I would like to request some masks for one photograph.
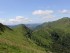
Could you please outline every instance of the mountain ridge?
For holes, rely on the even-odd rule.
[[[16,26],[11,28],[7,26],[0,23],[0,52],[3,53],[8,53],[6,52],[10,53],[14,53],[12,52],[17,53],[70,53],[70,47],[69,49],[70,43],[70,18],[66,17],[63,18],[56,21],[45,23],[42,24],[38,26],[33,30],[32,30],[25,25],[23,24],[16,25]]]
[[[18,52],[19,53],[29,53],[27,52],[34,53],[41,53],[45,52],[44,49],[40,49],[42,48],[38,46],[34,43],[33,42],[33,41],[28,38],[30,37],[26,37],[30,35],[26,34],[30,32],[28,31],[29,29],[25,27],[27,26],[22,25],[17,25],[19,26],[15,26],[17,27],[12,29],[14,31],[12,31],[8,28],[6,29],[5,27],[4,33],[3,31],[0,35],[0,39],[1,41],[0,42],[1,46],[0,44],[1,48],[0,52],[8,53],[6,52],[11,53],[13,52],[16,53]],[[6,45],[3,47],[3,46],[5,43]],[[7,48],[5,50],[2,48]],[[4,27],[6,26],[4,25],[3,25]],[[12,47],[13,47],[13,48],[12,49]],[[16,49],[13,49],[14,48]],[[18,51],[17,52],[17,50],[18,50]]]

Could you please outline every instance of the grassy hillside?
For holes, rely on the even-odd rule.
[[[28,38],[30,34],[29,31],[29,29],[24,25],[19,25],[12,29],[8,28],[8,27],[1,24],[0,26],[4,26],[2,27],[0,27],[0,29],[2,29],[0,32],[1,32],[0,37],[0,53],[46,53],[44,49],[36,45],[33,41]]]
[[[56,21],[45,23],[41,25],[40,25],[37,27],[32,31],[24,25],[22,24],[14,26],[16,27],[10,28],[9,27],[4,25],[0,23],[0,53],[70,53],[70,18],[66,17],[61,19],[60,19]]]
[[[45,23],[37,27],[37,29],[35,29],[32,33],[32,35],[33,33],[32,38],[36,44],[42,47],[44,47],[48,52],[48,50],[54,53],[70,53],[70,18],[66,17],[65,17],[61,19],[59,19],[59,20],[47,23]]]

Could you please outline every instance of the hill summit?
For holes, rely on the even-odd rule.
[[[0,23],[0,34],[1,32],[0,37],[0,53],[46,53],[43,47],[42,49],[39,45],[38,47],[35,43],[32,42],[34,41],[30,40],[30,37],[31,33],[30,29],[25,26],[26,25],[21,24],[16,26],[12,28],[10,28],[7,26]]]

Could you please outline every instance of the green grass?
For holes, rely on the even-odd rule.
[[[70,18],[66,17],[61,19],[60,19],[56,21],[45,23],[37,27],[32,33],[32,38],[36,44],[40,46],[46,48],[44,49],[49,50],[53,52],[54,53],[70,53]]]
[[[52,53],[50,52],[55,53],[70,53],[70,18],[61,18],[63,19],[59,19],[59,20],[47,23],[45,23],[39,26],[34,30],[32,31],[24,25],[23,24],[19,25],[17,25],[17,26],[12,28],[12,29],[8,27],[1,24],[0,25],[0,53]]]
[[[0,39],[0,44],[1,42],[0,47],[0,53],[46,53],[46,50],[45,52],[44,48],[41,47],[36,45],[34,42],[27,37],[28,36],[27,33],[28,32],[27,28],[23,27],[25,26],[19,25],[21,26],[17,26],[16,28],[13,28],[13,30],[8,29],[10,28],[5,28],[4,32],[1,32]]]
[[[0,43],[0,53],[21,53],[20,49],[14,46],[9,45],[2,43]]]

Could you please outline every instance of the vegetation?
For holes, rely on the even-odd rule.
[[[10,28],[0,23],[0,53],[70,53],[70,18],[66,17],[63,18],[56,21],[45,23],[36,27],[33,31],[26,27],[25,25],[21,24],[14,27]]]
[[[0,38],[0,53],[46,53],[44,49],[44,48],[41,47],[36,45],[31,39],[30,41],[30,37],[29,37],[31,32],[30,31],[26,26],[21,24],[22,25],[18,25],[11,30],[10,28],[1,24],[0,26],[4,26],[1,31]],[[3,30],[3,28],[4,28],[4,29]]]
[[[36,44],[43,47],[48,51],[48,50],[54,53],[70,53],[70,18],[66,17],[65,17],[61,19],[59,19],[59,20],[47,23],[45,23],[37,27],[37,29],[35,29],[32,33],[32,38]]]

